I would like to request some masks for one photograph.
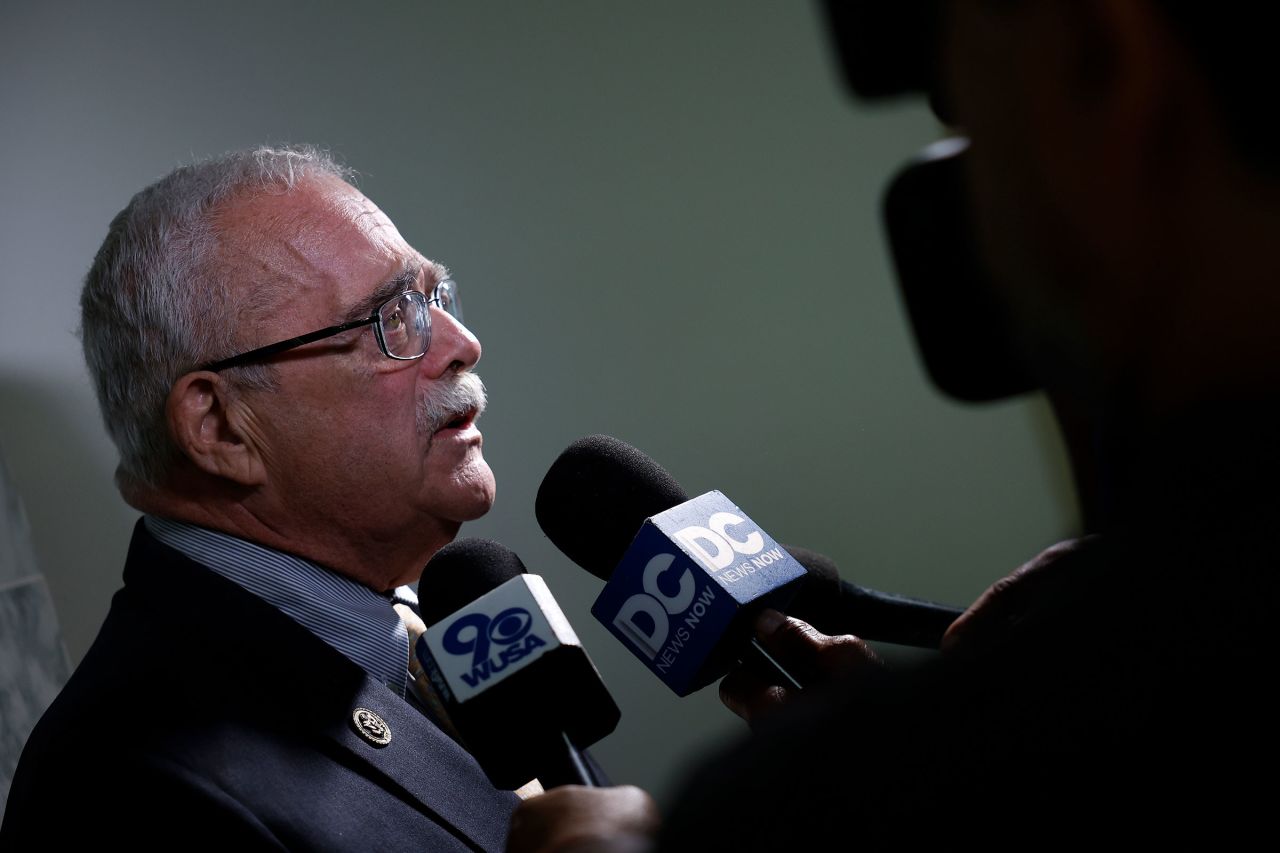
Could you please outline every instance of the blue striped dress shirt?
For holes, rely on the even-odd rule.
[[[362,668],[365,672],[403,698],[407,687],[408,633],[392,605],[397,602],[411,604],[416,610],[418,599],[412,587],[399,586],[389,598],[353,580],[314,563],[227,534],[147,514],[143,519],[148,531],[162,543],[233,582],[277,608]]]

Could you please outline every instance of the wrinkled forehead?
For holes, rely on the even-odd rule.
[[[412,251],[390,218],[369,199],[353,187],[337,178],[328,178],[324,187],[319,190],[324,204],[335,217],[334,225],[340,229],[349,229],[360,235],[369,245],[372,252],[380,254],[401,256]]]
[[[240,268],[233,278],[241,307],[249,310],[270,308],[288,332],[311,323],[321,325],[334,323],[386,281],[400,275],[408,266],[424,266],[427,279],[432,277],[432,266],[408,244],[389,217],[363,194],[337,177],[327,175],[305,179],[286,192],[256,195],[231,204],[221,219],[231,252],[226,260]],[[280,317],[279,307],[289,305],[288,316]]]

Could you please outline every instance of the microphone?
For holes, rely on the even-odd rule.
[[[808,574],[787,611],[791,615],[804,620],[826,634],[854,634],[863,639],[937,650],[948,627],[964,612],[963,608],[861,587],[841,578],[834,562],[827,556],[803,547],[786,545],[788,552],[807,569]]]
[[[669,473],[645,453],[610,436],[591,436],[575,442],[561,454],[544,478],[536,499],[535,514],[544,532],[573,562],[609,582],[628,547],[645,520],[688,500],[687,494]],[[946,628],[963,612],[961,608],[875,591],[841,580],[834,562],[820,553],[792,545],[783,549],[807,571],[789,606],[779,607],[828,634],[853,633],[864,639],[936,649]],[[636,654],[671,687],[671,683],[646,654]],[[635,652],[638,647],[616,629],[614,633]],[[593,613],[610,628],[610,622],[593,607]],[[697,687],[685,691],[672,687],[681,696]],[[707,674],[712,681],[719,675]]]
[[[421,580],[421,615],[428,628],[415,642],[414,651],[463,741],[496,787],[513,790],[536,778],[547,788],[565,784],[596,785],[579,752],[614,731],[621,715],[597,670],[541,577],[529,574],[516,554],[499,543],[469,538],[445,545],[426,566]]]
[[[639,450],[609,436],[591,436],[575,442],[560,455],[543,479],[535,503],[535,514],[544,532],[571,560],[607,582],[592,608],[592,613],[675,693],[681,697],[719,679],[743,655],[752,655],[786,685],[801,687],[758,643],[751,632],[756,615],[767,606],[784,610],[806,575],[804,567],[718,490],[690,499],[668,472]]]

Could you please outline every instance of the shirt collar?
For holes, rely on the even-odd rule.
[[[389,596],[382,595],[353,580],[310,561],[223,533],[147,514],[143,519],[148,531],[162,543],[265,600],[361,667],[365,672],[403,698],[407,682],[408,634],[392,604],[402,601],[417,609],[418,597],[410,586],[400,586]]]

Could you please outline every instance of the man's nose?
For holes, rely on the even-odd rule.
[[[430,345],[423,358],[423,368],[433,378],[439,378],[447,372],[459,372],[473,368],[480,358],[482,351],[480,342],[465,326],[449,314],[435,306],[430,306],[432,326]]]

